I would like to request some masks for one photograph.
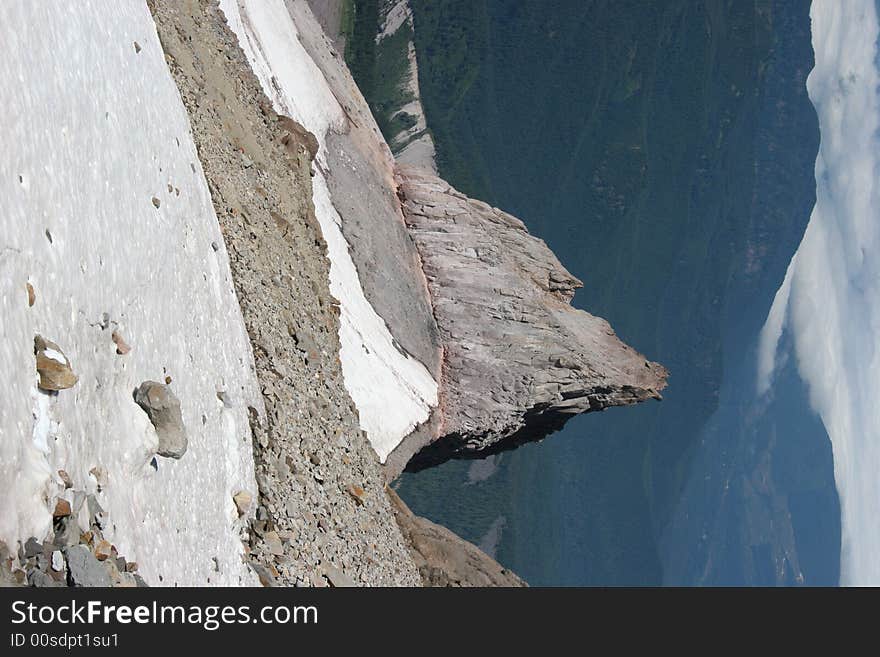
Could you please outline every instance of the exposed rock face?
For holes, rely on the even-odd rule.
[[[528,585],[511,571],[505,568],[478,548],[447,529],[428,520],[415,515],[390,487],[387,492],[393,506],[398,523],[413,552],[413,556],[422,578],[424,586],[453,587],[522,587]]]
[[[158,438],[158,449],[157,453],[161,456],[179,459],[186,453],[188,442],[186,433],[181,414],[180,402],[167,385],[151,381],[145,381],[134,391],[134,400],[145,412],[156,430]]]
[[[576,414],[660,397],[668,372],[620,341],[607,322],[569,305],[577,288],[583,285],[562,266],[543,241],[530,235],[521,220],[479,201],[471,200],[440,179],[416,168],[401,167],[398,172],[399,191],[407,223],[421,256],[443,342],[444,354],[438,439],[415,456],[408,467],[416,469],[454,457],[479,457],[548,435]]]

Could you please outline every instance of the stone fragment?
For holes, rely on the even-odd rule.
[[[35,557],[43,552],[43,548],[42,544],[32,537],[28,539],[25,543],[24,548],[24,555],[27,559]]]
[[[161,202],[157,197],[152,197],[152,203],[155,208],[158,209],[160,208]]]
[[[135,390],[134,400],[145,412],[156,430],[159,443],[157,453],[161,456],[178,459],[182,457],[187,451],[188,441],[182,417],[180,403],[168,386],[152,381],[145,381]]]
[[[350,496],[354,499],[356,503],[360,506],[364,505],[366,498],[366,493],[363,487],[351,484],[347,486],[346,490]]]
[[[60,550],[56,550],[52,552],[51,559],[51,566],[54,571],[59,572],[64,570],[64,556]]]
[[[68,549],[67,553],[68,565],[68,577],[70,585],[78,587],[109,587],[112,583],[105,567],[95,557],[85,545],[77,545]]]
[[[63,499],[57,499],[55,507],[53,513],[53,518],[57,519],[66,517],[71,515],[71,505],[67,500]]]
[[[282,542],[276,531],[272,530],[264,533],[262,537],[265,542],[271,554],[278,556],[283,554],[284,550]]]
[[[330,564],[323,564],[323,570],[327,579],[334,588],[351,587],[357,587],[356,583],[347,575],[341,570]]]
[[[57,344],[46,339],[37,334],[34,339],[34,351],[36,359],[36,368],[39,375],[39,388],[48,391],[59,391],[71,388],[77,383],[78,378],[74,373],[68,359]]]
[[[251,506],[253,501],[253,497],[247,490],[241,490],[233,495],[233,500],[235,504],[239,517],[243,516],[247,513]]]
[[[28,303],[29,307],[33,307],[35,300],[35,291],[31,283],[26,283],[26,287],[28,298]]]
[[[108,560],[112,555],[112,546],[109,541],[103,539],[97,543],[94,548],[94,556],[100,561]]]

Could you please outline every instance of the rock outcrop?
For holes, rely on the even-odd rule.
[[[399,192],[407,223],[422,258],[444,351],[437,439],[412,459],[408,467],[415,470],[454,457],[479,457],[547,436],[577,414],[656,398],[666,385],[667,371],[620,341],[606,321],[569,305],[580,282],[564,268],[543,241],[529,234],[522,221],[482,202],[469,199],[442,180],[417,168],[400,167],[398,173]]]
[[[446,528],[414,514],[390,487],[387,492],[403,535],[408,542],[424,586],[433,587],[523,587],[528,585],[513,572],[505,568],[474,545],[464,540]]]

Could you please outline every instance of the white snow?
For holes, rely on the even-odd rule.
[[[150,13],[142,0],[71,0],[55,2],[4,0],[0,5],[0,108],[0,129],[5,147],[0,155],[0,344],[3,378],[0,395],[0,539],[11,546],[31,536],[42,538],[51,528],[50,508],[64,489],[56,471],[66,469],[76,488],[97,493],[96,467],[107,473],[98,499],[108,514],[107,536],[151,584],[179,585],[256,583],[241,559],[242,547],[232,494],[242,488],[256,494],[246,406],[261,408],[249,344],[232,285],[225,249],[215,253],[210,244],[223,242],[180,98],[168,71]],[[131,395],[142,380],[162,380],[171,375],[189,437],[189,450],[181,460],[157,458],[158,471],[149,465],[157,442],[154,429]],[[33,341],[36,333],[60,345],[80,379],[73,388],[52,395],[37,391]],[[119,357],[110,333],[116,328],[133,350]],[[218,389],[233,391],[238,403],[227,409],[216,402]],[[28,308],[26,282],[33,284],[37,302]]]
[[[46,357],[59,363],[63,365],[67,365],[68,363],[64,355],[57,351],[51,348],[46,348],[43,352]]]
[[[427,420],[437,401],[437,383],[419,361],[401,354],[395,347],[388,327],[366,299],[340,225],[341,219],[333,204],[323,172],[329,170],[325,153],[327,132],[332,129],[343,130],[348,119],[321,72],[299,41],[298,29],[282,0],[221,0],[220,6],[262,86],[278,112],[296,120],[317,137],[320,145],[317,170],[313,179],[315,210],[329,251],[331,293],[339,300],[341,309],[340,324],[341,360],[346,387],[358,409],[361,424],[381,461],[419,424]]]
[[[785,327],[792,333],[799,374],[809,386],[811,404],[819,414],[832,442],[835,480],[841,504],[841,583],[847,585],[880,585],[880,353],[880,185],[876,184],[880,176],[880,103],[878,99],[877,42],[880,32],[874,0],[814,0],[811,6],[812,37],[816,63],[806,85],[819,117],[821,142],[816,164],[817,200],[807,230],[772,306],[760,340],[758,392],[770,390],[779,341]]]

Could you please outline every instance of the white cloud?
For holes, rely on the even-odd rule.
[[[878,21],[873,0],[814,0],[811,7],[812,37],[816,63],[806,85],[819,116],[821,143],[816,163],[817,199],[807,230],[770,311],[760,339],[757,388],[760,394],[770,389],[777,347],[784,325],[792,332],[799,373],[809,386],[811,406],[819,413],[832,442],[835,478],[841,503],[842,525],[841,584],[880,584],[880,357],[876,349],[880,334],[880,193],[877,183],[880,167],[877,134],[879,119],[877,55]]]

